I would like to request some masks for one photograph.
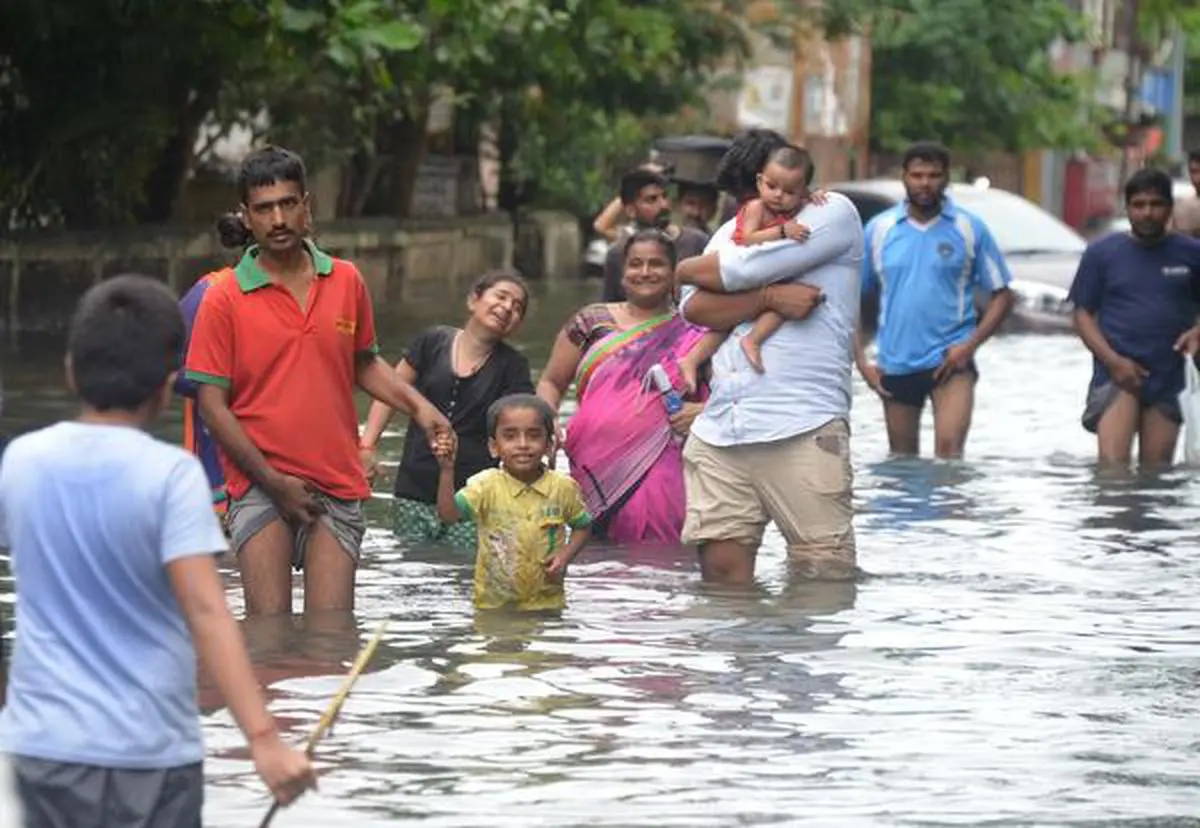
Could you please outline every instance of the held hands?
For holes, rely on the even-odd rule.
[[[449,421],[443,413],[432,405],[426,402],[419,406],[412,416],[414,421],[424,432],[433,449],[439,436],[454,433]]]
[[[431,445],[433,453],[438,462],[440,468],[453,470],[457,452],[457,436],[455,432],[451,431],[446,434],[441,434],[436,437]]]
[[[369,446],[359,445],[359,457],[369,484],[373,485],[378,475],[378,466],[377,449],[373,446]]]

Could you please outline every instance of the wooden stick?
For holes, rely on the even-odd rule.
[[[387,628],[387,620],[380,625],[373,637],[362,649],[346,677],[340,689],[322,715],[316,727],[309,737],[304,751],[311,757],[317,745],[330,729],[340,713],[355,683],[372,658]],[[281,805],[276,799],[260,824],[259,828],[268,828]]]

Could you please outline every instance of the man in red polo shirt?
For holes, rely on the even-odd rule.
[[[306,238],[310,220],[304,163],[297,154],[269,146],[246,157],[237,179],[243,207],[239,221],[221,220],[222,242],[233,248],[251,244],[238,264],[212,280],[194,324],[186,364],[186,377],[197,383],[200,413],[220,447],[229,500],[226,522],[239,562],[247,614],[291,613],[291,567],[305,571],[305,611],[352,609],[355,578],[365,526],[362,504],[371,493],[358,452],[358,419],[353,394],[356,385],[381,402],[409,412],[433,442],[451,433],[447,419],[379,358],[370,297],[354,264],[331,257]]]

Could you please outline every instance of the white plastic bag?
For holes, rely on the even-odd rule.
[[[1184,463],[1189,466],[1200,466],[1200,372],[1193,357],[1187,356],[1185,360],[1185,387],[1178,397],[1183,420]]]

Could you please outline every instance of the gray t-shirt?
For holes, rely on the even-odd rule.
[[[605,259],[603,287],[600,301],[605,303],[625,301],[625,292],[622,285],[624,244],[634,230],[631,226],[628,230],[623,228],[622,232],[609,248]],[[674,239],[679,260],[701,255],[709,239],[708,235],[697,229],[672,225],[667,231]]]

